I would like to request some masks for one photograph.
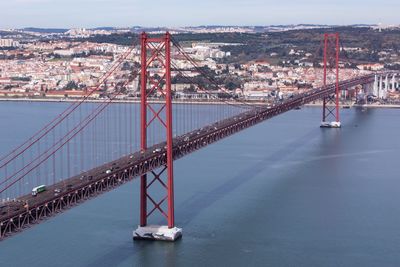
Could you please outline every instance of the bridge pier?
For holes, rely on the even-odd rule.
[[[392,85],[391,92],[395,92],[397,88],[396,76],[398,75],[394,74],[393,73],[391,84],[392,82]]]
[[[362,86],[366,89],[364,90],[365,96],[364,96],[365,98],[365,103],[368,103],[368,95],[375,95],[374,93],[375,87],[375,83],[371,83],[369,84],[365,84]],[[376,78],[376,75],[375,76]]]
[[[385,84],[382,94],[382,99],[386,99],[387,98],[387,94],[389,91],[390,84],[389,81],[389,75],[387,74],[385,78]]]
[[[138,226],[138,227],[134,232],[133,240],[142,240],[163,241],[175,241],[182,237],[182,229],[176,227],[170,228],[167,226],[151,225],[149,225],[145,226]]]
[[[383,88],[383,76],[380,76],[379,86],[378,90],[377,95],[378,98],[382,98]]]
[[[380,83],[380,76],[379,78],[377,74],[375,74],[375,79],[374,81],[372,95],[373,95],[377,97],[379,93]]]
[[[153,240],[174,241],[178,239],[182,236],[182,229],[175,227],[174,217],[173,150],[172,103],[171,78],[171,37],[168,32],[160,38],[150,38],[146,33],[142,33],[141,38],[141,151],[148,149],[148,143],[147,136],[150,126],[158,122],[161,127],[165,129],[166,139],[166,145],[163,147],[158,147],[154,148],[153,153],[162,155],[164,159],[163,167],[158,172],[152,171],[148,174],[153,179],[148,179],[147,174],[141,176],[140,208],[140,224],[133,234],[133,240]],[[155,212],[164,217],[167,221],[167,225],[148,225],[148,218]],[[156,91],[164,96],[165,103],[160,105],[148,103],[147,98],[152,96]],[[161,77],[158,75],[151,75],[150,70],[154,63],[164,67],[165,74]],[[165,196],[160,199],[157,186],[165,192]],[[149,121],[147,118],[148,113],[153,115]],[[148,50],[151,51],[148,56]]]

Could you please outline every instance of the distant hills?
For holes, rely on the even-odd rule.
[[[182,32],[186,31],[186,32],[202,30],[213,30],[223,28],[238,28],[256,32],[283,31],[295,29],[320,28],[328,28],[343,27],[344,25],[334,25],[314,24],[293,24],[291,25],[266,25],[264,26],[260,25],[248,26],[226,25],[204,25],[196,26],[174,27],[153,27],[135,26],[122,28],[120,27],[112,27],[108,26],[92,28],[88,28],[88,30],[96,30],[115,31],[126,30],[135,32],[148,31],[164,31],[166,30]],[[19,31],[40,33],[47,34],[61,34],[65,33],[71,29],[65,28],[47,28],[25,27],[27,28],[18,29]],[[351,25],[346,25],[344,26],[353,27],[376,27],[376,24],[355,24]]]
[[[27,27],[19,30],[30,32],[41,33],[50,33],[48,34],[55,33],[59,33],[59,34],[67,32],[70,29],[66,29],[50,28],[41,28]]]
[[[20,30],[29,32],[42,33],[46,33],[50,34],[52,33],[56,33],[60,34],[65,33],[71,29],[63,28],[41,28],[29,27],[25,27],[27,28],[18,29]],[[112,31],[118,29],[114,27],[99,27],[97,28],[91,28],[88,30],[101,30]]]

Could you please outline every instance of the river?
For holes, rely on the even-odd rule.
[[[135,180],[78,206],[10,238],[0,243],[0,266],[198,266],[400,266],[400,174],[400,110],[356,108],[341,110],[343,128],[339,129],[319,129],[321,108],[310,107],[288,112],[219,142],[175,162],[176,225],[183,228],[183,238],[175,243],[132,241],[132,232],[139,222],[139,181]],[[0,103],[0,154],[4,154],[66,106],[59,103]]]

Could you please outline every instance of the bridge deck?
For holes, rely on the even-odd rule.
[[[114,188],[134,178],[160,167],[166,163],[165,142],[151,147],[145,151],[126,156],[55,184],[47,187],[46,191],[35,196],[29,194],[21,197],[0,207],[0,240],[12,234],[20,231],[51,216],[55,215],[69,208],[97,195]],[[335,85],[330,85],[326,87],[315,89],[310,92],[292,98],[271,107],[258,107],[235,116],[175,138],[173,152],[174,160],[178,159],[199,149],[261,122],[295,108],[327,96],[335,92]],[[367,75],[357,78],[341,82],[340,87],[347,88],[361,84],[373,83],[374,75]]]

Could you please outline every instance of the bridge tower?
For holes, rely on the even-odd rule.
[[[339,40],[339,33],[324,33],[324,78],[323,82],[325,87],[334,81],[335,93],[323,99],[323,113],[322,118],[321,127],[332,128],[340,128],[341,126],[339,115],[339,99],[340,95],[339,80],[339,55],[340,51]]]
[[[155,38],[151,38],[145,33],[141,33],[141,151],[145,151],[148,147],[147,135],[151,125],[158,122],[165,129],[166,139],[166,147],[158,148],[153,152],[160,154],[160,158],[164,161],[164,165],[158,172],[154,171],[148,174],[141,176],[140,197],[140,224],[133,234],[134,240],[141,239],[159,240],[174,241],[182,236],[182,229],[175,227],[174,216],[174,194],[173,171],[173,151],[172,104],[171,81],[171,37],[168,32],[162,36]],[[155,212],[161,214],[166,220],[166,225],[161,226],[148,224],[148,219]],[[165,102],[162,104],[151,104],[147,99],[156,93],[160,94]],[[159,200],[151,188],[156,186],[165,192],[165,196]],[[161,70],[158,75],[151,75],[149,69],[155,65]]]

